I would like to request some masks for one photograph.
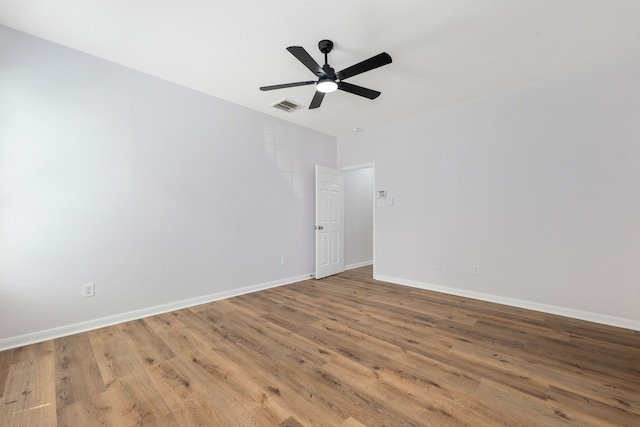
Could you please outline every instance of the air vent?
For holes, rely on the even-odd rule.
[[[301,107],[301,106],[288,99],[283,99],[271,105],[273,107],[287,112],[291,112]]]

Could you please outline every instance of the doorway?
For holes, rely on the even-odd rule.
[[[345,270],[372,265],[375,271],[375,164],[370,164],[342,168],[344,180],[344,231],[344,242]]]

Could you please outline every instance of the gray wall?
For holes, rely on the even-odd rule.
[[[523,87],[385,125],[338,139],[338,166],[376,163],[376,188],[386,190],[396,203],[376,209],[376,278],[430,288],[640,329],[640,160],[640,57],[636,57]],[[480,275],[472,274],[472,265],[480,265]]]
[[[190,303],[296,280],[314,272],[314,164],[336,167],[336,139],[253,111],[0,26],[0,349],[175,307],[183,301]],[[82,299],[82,284],[96,283],[96,297]],[[287,265],[280,265],[282,256],[287,256]]]

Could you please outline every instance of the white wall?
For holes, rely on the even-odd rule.
[[[373,261],[373,171],[373,166],[345,171],[343,175],[344,179],[345,197],[344,211],[345,221],[345,265],[347,269],[365,265],[370,265]]]
[[[428,113],[338,139],[338,166],[376,162],[376,188],[387,190],[396,204],[376,209],[376,272],[378,278],[555,312],[640,330],[640,127],[640,57],[635,57]],[[481,275],[471,274],[474,263],[480,265]]]
[[[336,139],[253,111],[0,26],[0,349],[144,314],[188,302],[306,278],[314,269],[314,164],[336,167]],[[82,299],[82,283],[96,282],[96,297]],[[282,256],[289,258],[286,266],[279,265]]]

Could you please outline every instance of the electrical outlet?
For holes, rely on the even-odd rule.
[[[478,265],[473,265],[473,269],[472,270],[474,275],[479,275],[480,273],[480,266]]]
[[[94,297],[95,295],[95,283],[89,283],[83,285],[83,297],[85,298],[90,297]]]
[[[283,266],[287,264],[287,257],[281,257],[281,265],[283,265]]]

